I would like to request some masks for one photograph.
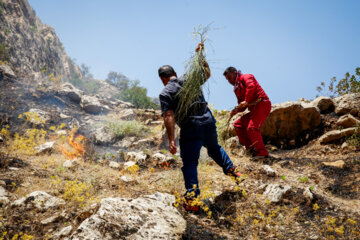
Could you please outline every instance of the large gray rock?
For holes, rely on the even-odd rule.
[[[127,109],[125,109],[119,112],[120,119],[125,120],[132,120],[136,119],[136,113],[133,109],[129,108]]]
[[[115,139],[115,138],[114,134],[108,132],[110,131],[105,127],[104,126],[96,128],[93,134],[95,138],[95,142],[98,144],[103,145],[111,144],[114,143]]]
[[[126,152],[125,155],[125,161],[132,161],[136,162],[136,164],[140,165],[144,165],[147,159],[148,159],[148,155],[142,152]]]
[[[276,138],[289,139],[293,139],[303,132],[307,130],[311,130],[319,126],[321,122],[321,117],[319,109],[311,104],[300,102],[285,102],[287,103],[277,104],[273,105],[272,110],[261,129],[262,136],[272,139]]]
[[[351,135],[355,133],[355,131],[358,131],[360,134],[360,130],[358,128],[354,127],[350,128],[348,128],[341,130],[333,130],[326,133],[319,138],[319,142],[322,143],[326,143],[340,139]]]
[[[320,96],[312,101],[311,104],[312,104],[317,107],[318,107],[321,113],[325,112],[332,109],[334,107],[334,103],[332,99],[328,97]]]
[[[348,94],[335,98],[335,113],[339,115],[343,115],[347,113],[350,113],[353,109],[357,109],[358,112],[360,107],[360,93],[354,93],[352,94]]]
[[[51,119],[50,113],[49,113],[46,111],[39,109],[38,109],[33,108],[28,111],[31,113],[29,121],[34,124],[36,125],[40,125],[47,122]]]
[[[87,95],[83,95],[81,99],[80,106],[88,113],[94,114],[98,114],[102,112],[103,108],[101,103],[100,102],[97,97]]]
[[[1,186],[0,187],[0,206],[3,205],[7,204],[9,203],[8,194],[6,190]]]
[[[12,70],[8,65],[2,64],[0,66],[0,81],[1,79],[1,78],[8,79],[15,79],[16,77],[15,73]]]
[[[347,128],[351,127],[360,126],[360,121],[354,117],[350,114],[347,114],[340,117],[337,122],[337,125]]]
[[[132,240],[139,239],[181,239],[186,227],[186,222],[176,209],[172,205],[175,201],[174,196],[168,194],[156,193],[155,194],[135,199],[123,198],[107,198],[101,200],[101,205],[97,212],[89,218],[82,222],[80,226],[74,232],[69,239],[73,240],[80,239],[85,240],[89,239],[94,240],[127,239]]]
[[[275,203],[279,202],[283,199],[284,195],[288,193],[291,189],[291,187],[287,185],[284,186],[279,184],[268,184],[266,188],[264,193],[263,194],[264,197],[268,199],[273,203]]]
[[[80,90],[76,88],[70,83],[66,83],[62,85],[60,90],[59,93],[65,96],[69,97],[69,99],[76,103],[80,103],[82,95],[83,95],[83,91]]]
[[[54,148],[54,146],[55,142],[47,142],[43,144],[34,148],[38,150],[38,152],[36,153],[40,154],[49,153],[53,152]]]
[[[48,194],[48,193],[40,191],[36,191],[27,195],[27,196],[17,200],[11,204],[12,207],[16,207],[37,208],[42,210],[46,210],[50,208],[58,208],[66,203],[63,200],[55,197]]]

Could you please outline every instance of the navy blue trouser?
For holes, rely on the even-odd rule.
[[[181,128],[180,135],[180,153],[183,163],[182,171],[184,176],[185,186],[188,192],[194,191],[194,185],[196,186],[195,195],[196,196],[200,194],[198,183],[198,177],[197,172],[198,160],[200,155],[200,151],[202,146],[206,147],[208,151],[208,155],[222,168],[225,174],[233,167],[233,163],[225,151],[218,143],[217,139],[217,135],[215,123],[208,123],[210,124],[201,125],[195,124]]]

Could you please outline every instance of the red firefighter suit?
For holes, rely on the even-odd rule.
[[[247,150],[254,149],[256,156],[268,156],[268,153],[264,145],[260,129],[269,114],[271,110],[271,103],[268,97],[253,75],[251,74],[241,74],[241,72],[238,72],[235,82],[234,88],[234,92],[236,96],[239,103],[245,101],[249,104],[248,108],[250,112],[236,120],[234,124],[235,130],[239,139],[239,141]],[[253,105],[251,104],[258,102],[257,104]]]

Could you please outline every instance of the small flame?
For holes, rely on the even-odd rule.
[[[68,150],[63,146],[60,147],[63,154],[68,157],[68,158],[73,159],[76,157],[82,157],[84,154],[84,144],[85,138],[81,134],[77,134],[76,136],[76,130],[73,130],[71,135],[69,139],[68,140],[69,145],[75,150],[71,152],[71,151]]]
[[[160,169],[162,167],[166,170],[167,170],[170,164],[169,162],[163,162],[159,164]]]

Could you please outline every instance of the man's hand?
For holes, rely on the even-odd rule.
[[[175,140],[175,115],[173,111],[171,110],[167,110],[163,115],[164,119],[164,123],[167,131],[169,142],[169,149],[170,153],[175,154],[177,150]]]
[[[236,106],[230,113],[230,118],[231,118],[238,113],[238,109]]]
[[[245,101],[243,101],[230,112],[230,116],[231,118],[235,115],[240,112],[243,112],[249,104]]]
[[[195,50],[197,53],[199,50],[203,50],[204,48],[204,44],[203,43],[199,43]]]
[[[172,154],[176,154],[177,150],[177,149],[176,145],[175,140],[171,140],[173,141],[169,141],[169,152]]]
[[[248,102],[244,101],[240,103],[237,107],[239,109],[244,109],[250,104]]]

